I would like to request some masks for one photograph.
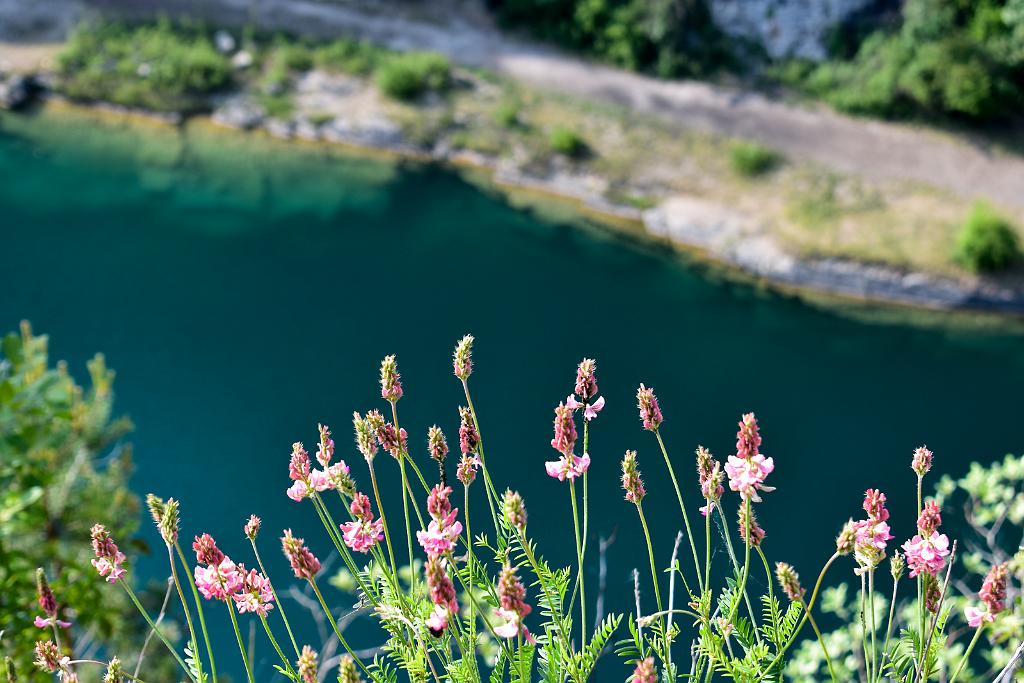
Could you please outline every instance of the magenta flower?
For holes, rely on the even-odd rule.
[[[596,379],[596,360],[585,358],[578,364],[575,387],[575,393],[578,394],[583,401],[588,401],[596,396],[598,392],[598,387]]]
[[[345,544],[351,549],[358,552],[366,553],[378,542],[384,538],[383,529],[383,521],[379,519],[375,520],[368,497],[361,492],[356,492],[349,507],[354,520],[340,525]]]
[[[436,484],[431,490],[428,495],[427,506],[428,513],[436,520],[443,518],[448,516],[452,509],[449,499],[452,489],[450,486],[444,486],[441,484]]]
[[[561,403],[555,408],[554,431],[554,437],[551,442],[552,448],[566,456],[571,456],[573,452],[577,434],[573,416],[573,410],[563,403]]]
[[[451,487],[436,484],[428,495],[427,509],[432,518],[426,530],[417,531],[417,539],[425,551],[432,556],[447,554],[454,548],[462,529],[461,523],[456,521],[457,509],[453,509],[448,498],[452,491]]]
[[[475,425],[472,413],[469,408],[459,406],[460,424],[459,430],[460,444],[460,449],[463,455],[477,452],[480,441],[480,437]]]
[[[303,539],[294,537],[290,529],[284,531],[285,535],[281,538],[282,550],[289,561],[296,578],[311,580],[319,571],[321,566],[319,561],[305,545]]]
[[[591,460],[588,454],[583,454],[583,456],[568,456],[564,455],[555,461],[547,461],[545,464],[546,473],[550,476],[556,478],[560,481],[573,480],[579,477],[588,470]]]
[[[652,389],[645,387],[644,384],[640,384],[637,394],[638,405],[640,417],[644,428],[650,431],[657,431],[664,420],[657,399]]]
[[[605,400],[603,396],[597,398],[593,404],[586,404],[584,412],[584,417],[588,422],[596,418],[598,413],[602,410],[605,405]]]
[[[455,588],[446,571],[444,561],[436,555],[430,555],[424,568],[431,599],[435,606],[431,615],[427,621],[427,625],[434,637],[439,637],[447,626],[449,614],[458,613]]]
[[[505,563],[499,576],[498,585],[499,607],[495,612],[506,622],[494,628],[494,633],[503,638],[510,639],[522,634],[530,644],[536,642],[524,624],[525,617],[532,611],[532,607],[525,602],[526,590],[516,574],[516,569]]]
[[[261,519],[255,515],[251,515],[243,528],[244,535],[251,541],[255,541],[262,524]]]
[[[382,448],[390,453],[396,459],[400,458],[401,454],[407,451],[407,431],[403,428],[396,430],[395,425],[390,422],[387,422],[377,429],[377,439]]]
[[[273,607],[274,596],[269,579],[255,570],[251,570],[247,573],[242,574],[242,583],[238,591],[231,595],[240,613],[254,613],[264,617]]]
[[[634,671],[630,678],[630,683],[657,683],[657,677],[655,667],[655,662],[653,657],[648,657],[644,659],[638,660],[635,666]]]
[[[774,468],[773,458],[757,454],[749,458],[742,458],[734,456],[729,456],[724,469],[729,479],[729,486],[731,490],[739,492],[742,497],[757,502],[762,501],[757,492],[759,490],[767,492],[775,491],[774,487],[765,486],[764,481]]]
[[[859,566],[855,572],[860,573],[873,570],[884,557],[887,544],[893,537],[890,533],[890,528],[887,521],[889,514],[885,506],[886,498],[882,492],[876,489],[870,489],[866,492],[862,508],[868,513],[868,518],[853,523],[852,528],[854,536],[854,554]]]
[[[748,459],[759,454],[759,450],[761,443],[761,439],[755,414],[752,412],[743,415],[739,425],[739,429],[737,433],[736,452],[736,456],[744,459]]]
[[[396,355],[390,355],[385,357],[382,361],[380,369],[380,376],[381,394],[382,398],[390,402],[398,401],[402,397],[403,393],[402,386],[400,380],[400,375],[397,370]]]
[[[965,615],[970,626],[975,627],[981,626],[983,622],[993,622],[996,616],[1005,609],[1006,590],[1008,567],[1007,562],[992,567],[984,580],[979,596],[982,603],[981,608],[969,606],[965,608]]]
[[[320,424],[318,426],[320,437],[316,457],[319,463],[325,468],[329,465],[334,453],[334,442],[331,438],[331,433],[329,429],[326,425]]]
[[[862,507],[867,514],[869,518],[878,521],[885,521],[889,518],[889,514],[885,506],[886,500],[885,494],[876,489],[868,489],[865,493],[865,498]]]
[[[915,450],[913,455],[911,468],[919,477],[923,477],[931,469],[933,460],[933,452],[923,445]]]
[[[289,464],[289,478],[295,481],[308,481],[311,471],[311,462],[308,454],[301,442],[295,442],[292,447],[292,451]]]
[[[224,553],[219,550],[214,539],[209,534],[205,533],[200,536],[196,536],[192,546],[196,554],[197,562],[208,565],[216,565],[225,559]]]
[[[463,455],[457,468],[457,478],[463,485],[468,487],[475,479],[477,470],[483,465],[478,455],[468,456],[470,455]]]
[[[36,573],[37,583],[38,605],[45,615],[36,616],[33,623],[38,628],[47,628],[53,626],[58,626],[62,628],[69,628],[72,623],[58,619],[59,608],[55,597],[42,568],[38,568]]]
[[[939,507],[935,501],[928,501],[925,504],[917,523],[917,527],[920,534],[926,536],[937,529],[941,524],[941,516]]]
[[[118,548],[105,528],[102,524],[96,524],[91,529],[91,540],[95,558],[90,561],[94,567],[101,576],[106,578],[109,583],[115,583],[127,573],[127,569],[123,567],[126,557]]]
[[[226,600],[242,588],[244,581],[243,575],[235,564],[230,559],[225,557],[218,565],[196,566],[194,572],[196,586],[201,594],[208,600]]]
[[[945,558],[950,554],[948,537],[944,534],[940,534],[936,531],[932,531],[931,535],[923,537],[919,533],[904,543],[902,547],[906,556],[906,561],[912,578],[924,573],[935,575],[942,569],[945,563]]]

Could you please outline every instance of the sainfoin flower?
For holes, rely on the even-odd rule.
[[[195,552],[198,563],[209,565],[218,565],[225,557],[224,553],[219,550],[214,539],[209,534],[205,533],[200,536],[196,536],[192,545]]]
[[[403,392],[399,374],[397,368],[396,356],[388,355],[382,361],[380,371],[380,375],[381,395],[383,399],[392,402],[399,400],[402,396]]]
[[[36,616],[33,623],[38,628],[47,628],[53,626],[58,626],[62,628],[69,628],[72,623],[58,619],[58,604],[46,577],[45,571],[39,567],[36,572],[38,603],[40,608],[43,612],[43,616]]]
[[[448,497],[452,491],[451,487],[443,486],[437,483],[428,496],[428,511],[432,518],[426,530],[419,530],[416,534],[418,541],[428,555],[432,556],[445,554],[453,550],[463,527],[460,522],[456,521],[458,510],[451,507]]]
[[[526,592],[524,587],[516,574],[516,569],[505,563],[499,576],[498,584],[499,606],[496,612],[506,622],[494,628],[494,633],[499,636],[508,639],[514,638],[521,634],[531,643],[535,642],[528,630],[523,622],[526,616],[532,611],[532,607],[525,602]]]
[[[230,559],[225,557],[218,565],[196,566],[194,573],[196,586],[201,594],[208,600],[226,600],[233,595],[242,587],[244,579],[237,566]]]
[[[950,543],[947,535],[938,533],[937,528],[941,523],[941,518],[938,506],[934,501],[929,501],[924,507],[918,521],[918,533],[912,538],[903,544],[907,564],[910,569],[910,577],[915,577],[922,573],[936,575],[944,566],[946,557],[950,554]]]
[[[996,616],[1005,609],[1006,590],[1008,567],[1007,562],[992,567],[984,580],[979,596],[982,603],[981,607],[969,606],[965,608],[965,615],[970,626],[979,627],[985,622],[993,622]]]
[[[622,481],[622,486],[625,492],[625,499],[639,505],[646,493],[641,474],[637,465],[637,456],[636,451],[626,451],[621,463]]]
[[[431,599],[435,606],[433,611],[426,624],[434,636],[440,636],[447,626],[449,615],[458,611],[455,589],[445,567],[444,560],[436,555],[430,555],[425,566],[425,573]]]
[[[310,646],[304,644],[296,666],[298,675],[302,683],[317,683],[318,679],[317,664],[317,655]]]
[[[353,412],[353,423],[357,448],[367,462],[372,462],[378,450],[375,431],[372,425],[357,412]]]
[[[776,576],[778,581],[784,592],[791,601],[798,602],[802,601],[805,591],[800,585],[799,576],[793,567],[787,563],[781,562],[776,562]]]
[[[648,657],[643,659],[638,660],[636,664],[633,672],[630,678],[631,683],[656,683],[657,677],[655,667],[655,662],[653,657]]]
[[[320,437],[316,457],[321,466],[328,467],[333,456],[334,450],[334,442],[331,437],[331,433],[327,425],[319,424],[318,427]]]
[[[919,477],[923,477],[931,469],[933,460],[933,453],[924,445],[915,449],[913,456],[911,468]]]
[[[638,406],[640,418],[644,428],[651,431],[657,431],[663,421],[663,417],[659,405],[657,398],[652,389],[645,387],[644,384],[640,384],[637,394]]]
[[[59,650],[54,642],[49,639],[44,641],[37,641],[35,647],[35,653],[36,657],[35,662],[36,666],[48,673],[53,673],[59,670],[62,666],[61,661],[62,657]]]
[[[321,566],[319,561],[305,545],[303,539],[294,537],[290,529],[284,531],[285,535],[281,538],[282,550],[289,561],[296,578],[311,580],[319,571]]]
[[[339,670],[338,679],[339,683],[363,683],[354,659],[348,653],[341,656],[339,664]]]
[[[741,505],[738,509],[738,523],[740,536],[743,541],[753,547],[758,547],[763,540],[766,534],[763,528],[760,527],[752,508],[748,509],[748,505]]]
[[[520,494],[507,488],[503,496],[502,507],[503,515],[506,522],[512,527],[520,531],[524,531],[527,523],[527,512],[522,498]]]
[[[729,456],[724,469],[728,476],[730,489],[739,492],[743,498],[760,503],[759,490],[768,492],[773,491],[774,487],[765,486],[764,482],[769,474],[774,470],[773,458],[764,456],[759,450],[761,443],[757,422],[754,413],[747,413],[742,416],[737,434],[736,454]]]
[[[854,549],[855,557],[860,567],[857,571],[873,570],[884,557],[887,544],[893,537],[890,533],[890,528],[887,521],[889,514],[885,506],[886,499],[885,494],[876,489],[867,489],[862,508],[868,513],[868,518],[854,523],[853,527],[855,535],[854,542]]]
[[[96,524],[91,529],[91,540],[95,558],[90,561],[94,567],[101,576],[106,578],[108,582],[115,583],[126,574],[127,569],[123,567],[126,557],[118,548],[112,539],[109,533],[102,524]]]
[[[261,527],[261,519],[255,515],[251,515],[243,528],[244,535],[251,541],[255,541]]]
[[[437,425],[432,425],[428,431],[428,451],[432,459],[440,463],[443,463],[448,452],[448,446],[444,435],[442,431]]]
[[[550,476],[556,478],[560,481],[573,480],[580,476],[588,470],[591,460],[588,454],[583,454],[582,456],[564,455],[555,461],[547,461],[545,464],[546,473]]]
[[[471,409],[461,406],[459,407],[460,423],[459,431],[460,443],[460,449],[463,455],[477,452],[480,440],[479,434],[476,428]]]
[[[384,538],[382,520],[374,518],[369,499],[365,494],[356,492],[349,507],[354,520],[340,525],[344,542],[349,548],[358,552],[366,553],[378,542]]]
[[[269,579],[255,570],[250,570],[242,576],[242,584],[232,597],[240,613],[254,613],[264,617],[273,607],[274,596]]]
[[[468,379],[472,372],[472,346],[474,341],[474,337],[467,334],[460,339],[453,353],[453,369],[456,377],[464,381]]]
[[[471,456],[467,455],[463,455],[457,468],[457,479],[465,486],[469,486],[475,480],[477,469],[483,465],[478,455]]]
[[[408,452],[407,445],[408,437],[405,428],[396,429],[395,425],[389,421],[378,427],[376,432],[378,443],[396,459],[400,458],[402,453]]]
[[[572,410],[562,402],[555,408],[554,429],[554,436],[551,442],[551,446],[560,453],[567,456],[573,454],[577,433]]]
[[[724,476],[721,470],[721,463],[713,459],[710,451],[701,445],[695,450],[698,478],[702,493],[706,501],[705,505],[699,508],[702,515],[706,517],[721,498],[724,491],[722,483]]]

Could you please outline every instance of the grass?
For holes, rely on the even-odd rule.
[[[729,161],[733,171],[743,177],[752,178],[768,173],[780,165],[782,158],[778,152],[753,142],[740,141],[732,144],[729,153]]]
[[[588,146],[583,138],[575,129],[564,126],[556,126],[549,134],[548,140],[550,149],[554,152],[572,158],[580,158],[584,156],[588,150]]]
[[[447,58],[437,53],[427,52],[411,52],[391,56],[383,61],[375,71],[376,83],[384,94],[401,101],[413,101],[429,91],[442,92],[447,90],[451,82],[451,65]]]

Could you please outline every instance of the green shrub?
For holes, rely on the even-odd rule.
[[[1018,237],[1010,223],[986,204],[977,202],[972,208],[958,235],[955,254],[957,261],[967,268],[975,272],[991,272],[1001,270],[1020,260],[1021,254]]]
[[[549,136],[549,144],[551,149],[555,152],[570,157],[577,158],[583,156],[588,148],[586,142],[575,130],[565,127],[560,126],[553,129]]]
[[[323,70],[363,76],[371,74],[380,60],[383,51],[367,42],[347,39],[338,39],[326,45],[316,48],[313,56],[315,64]]]
[[[775,151],[753,142],[737,142],[730,147],[729,154],[730,165],[735,172],[746,177],[754,177],[766,173],[776,167],[781,161],[781,156]]]
[[[497,124],[505,128],[514,128],[520,125],[520,116],[521,106],[519,102],[513,99],[506,99],[499,103],[494,112],[494,119]]]
[[[131,26],[123,23],[107,22],[80,25],[72,34],[66,47],[58,58],[59,88],[71,98],[111,101],[118,104],[155,110],[191,112],[209,108],[205,96],[230,84],[232,71],[229,59],[216,50],[207,31],[197,27],[173,25],[165,19],[155,23]]]
[[[303,72],[310,70],[314,64],[314,55],[312,50],[307,46],[301,43],[289,42],[283,42],[279,48],[280,58],[285,67],[292,71]]]
[[[395,55],[384,61],[378,68],[376,74],[377,84],[385,94],[396,99],[407,101],[414,100],[428,91],[443,92],[449,87],[451,79],[451,68],[449,60],[441,54],[429,52],[413,52]]]

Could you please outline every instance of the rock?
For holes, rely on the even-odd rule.
[[[269,134],[275,137],[286,139],[293,137],[295,130],[295,125],[292,121],[279,119],[271,119],[266,122],[266,128]]]
[[[249,67],[253,64],[253,57],[251,53],[245,50],[241,50],[233,55],[231,61],[232,66],[236,69],[245,69]]]
[[[223,54],[229,54],[235,51],[236,46],[236,42],[233,36],[228,32],[224,30],[218,30],[214,35],[214,43],[217,50]]]
[[[26,104],[31,97],[34,86],[32,77],[16,74],[6,76],[0,75],[0,109],[13,110]]]
[[[247,130],[255,128],[263,124],[266,118],[266,114],[263,108],[251,98],[245,95],[231,95],[226,98],[215,109],[212,117],[215,122],[228,127],[243,129]]]

